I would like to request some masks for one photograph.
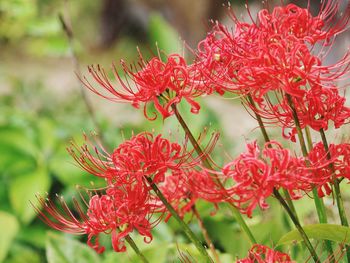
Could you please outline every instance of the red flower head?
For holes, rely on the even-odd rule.
[[[323,1],[319,12],[316,16],[312,15],[308,8],[302,8],[292,4],[285,6],[275,7],[271,13],[266,9],[259,12],[256,20],[252,18],[252,24],[240,22],[232,11],[231,16],[235,24],[234,29],[229,30],[224,26],[217,23],[207,37],[198,45],[198,63],[202,63],[202,72],[212,86],[244,96],[249,94],[255,102],[255,106],[246,100],[249,107],[269,122],[280,125],[284,130],[291,129],[291,133],[285,136],[294,139],[295,125],[289,103],[287,103],[286,94],[290,95],[295,103],[295,107],[303,127],[308,126],[316,130],[327,128],[329,121],[334,121],[336,128],[347,122],[350,116],[349,108],[344,106],[345,98],[339,95],[338,90],[335,83],[348,75],[350,66],[350,50],[340,60],[331,65],[326,65],[325,61],[330,51],[335,36],[347,30],[350,13],[350,3],[337,22],[331,23],[331,19],[336,19],[340,8],[340,1]],[[317,43],[318,47],[314,47]]]
[[[124,238],[135,229],[139,234],[145,236],[145,242],[150,242],[152,239],[151,229],[159,222],[158,218],[152,220],[152,214],[159,212],[163,213],[163,209],[158,200],[151,195],[148,187],[145,184],[137,183],[132,185],[116,186],[110,186],[100,195],[96,194],[90,197],[88,203],[83,196],[83,203],[87,206],[85,209],[74,199],[74,212],[70,210],[64,200],[60,198],[60,203],[61,209],[48,199],[46,200],[41,197],[38,198],[44,210],[42,211],[37,208],[36,209],[40,218],[51,227],[60,231],[76,234],[88,234],[87,244],[95,250],[99,253],[104,252],[104,247],[100,246],[99,241],[99,234],[104,233],[111,234],[113,247],[116,252],[121,252],[125,251]]]
[[[142,180],[143,176],[151,177],[156,184],[163,181],[166,173],[177,172],[181,170],[189,169],[199,163],[199,158],[192,158],[192,151],[187,151],[186,141],[183,145],[176,143],[172,143],[168,140],[160,136],[162,135],[155,136],[151,133],[143,132],[120,144],[112,153],[108,153],[101,144],[95,145],[85,136],[87,143],[80,147],[73,143],[68,151],[82,168],[93,175],[107,179],[110,184],[117,183],[122,184],[127,183],[131,183],[136,180]]]
[[[173,172],[178,172],[183,169],[187,169],[199,163],[198,160],[191,159],[191,152],[187,152],[186,143],[182,146],[177,143],[172,143],[159,135],[155,137],[150,133],[145,132],[135,136],[121,144],[112,153],[111,158],[115,166],[118,170],[118,174],[122,176],[119,180],[123,178],[127,179],[127,177],[131,175],[136,178],[139,178],[143,176],[152,176],[154,183],[164,182],[166,172],[172,173]]]
[[[119,145],[110,155],[100,143],[96,146],[85,136],[87,143],[80,147],[73,143],[68,150],[73,157],[82,168],[94,175],[105,179],[106,187],[98,190],[88,191],[89,195],[88,200],[81,195],[86,208],[81,207],[78,202],[74,201],[75,212],[70,210],[64,201],[60,198],[60,210],[52,201],[37,197],[44,209],[35,208],[44,222],[55,229],[70,233],[88,235],[88,244],[99,253],[104,252],[104,247],[100,246],[98,237],[100,233],[111,234],[114,251],[125,251],[124,238],[134,230],[145,237],[145,242],[150,242],[152,238],[151,229],[160,222],[166,213],[167,209],[153,190],[148,179],[157,184],[164,193],[165,198],[178,210],[181,215],[190,211],[191,207],[199,197],[191,192],[190,181],[187,176],[200,161],[201,156],[192,159],[192,151],[187,151],[186,142],[182,145],[173,143],[159,135],[155,136],[150,133],[145,132],[135,136]],[[217,133],[208,145],[207,150],[211,150],[216,141]]]
[[[153,104],[157,111],[161,114],[163,118],[167,118],[174,113],[172,107],[179,103],[184,98],[191,106],[191,113],[199,113],[200,105],[193,100],[207,92],[200,81],[197,68],[193,66],[188,66],[184,58],[178,54],[174,54],[167,57],[167,61],[163,62],[159,57],[154,57],[148,62],[145,61],[140,53],[139,69],[135,66],[128,67],[124,61],[120,61],[126,76],[126,80],[124,82],[117,72],[117,68],[113,67],[114,73],[118,81],[116,85],[111,83],[104,69],[99,67],[89,66],[89,72],[93,78],[109,95],[99,91],[84,77],[83,83],[88,88],[97,94],[112,101],[131,103],[135,108],[139,108],[140,104],[144,104],[144,113],[147,118],[153,120],[157,117],[157,113],[152,119],[147,113],[147,104]]]
[[[249,254],[247,258],[241,259],[236,262],[239,263],[293,263],[293,262],[288,254],[277,251],[270,248],[266,246],[258,244],[256,244],[249,250]]]
[[[331,184],[333,183],[335,179],[341,178],[345,178],[350,179],[350,144],[346,143],[338,144],[329,144],[329,152],[326,152],[323,143],[319,142],[321,143],[317,143],[309,153],[308,157],[312,170],[314,178],[318,178],[319,182],[316,186],[318,187],[318,193],[320,197],[331,194],[332,192]]]
[[[294,157],[289,150],[285,149],[275,141],[266,144],[261,154],[256,142],[251,143],[247,145],[247,152],[242,154],[236,159],[226,165],[223,169],[223,174],[233,180],[234,184],[230,191],[232,195],[233,202],[239,209],[243,213],[251,217],[254,209],[258,204],[263,209],[267,209],[268,205],[265,200],[273,194],[274,188],[278,189],[282,187],[290,192],[292,198],[297,199],[301,197],[301,193],[311,191],[314,184],[317,184],[319,179],[313,177],[311,172],[306,166],[305,159]]]

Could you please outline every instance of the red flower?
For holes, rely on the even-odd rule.
[[[336,17],[339,10],[340,2],[326,1],[322,3],[321,10],[318,15],[312,16],[309,10],[292,4],[286,6],[276,7],[270,14],[267,9],[260,11],[256,21],[252,20],[252,24],[240,22],[235,15],[230,13],[235,25],[234,30],[229,30],[224,26],[217,23],[207,37],[198,45],[198,63],[202,63],[202,72],[210,85],[224,91],[229,91],[243,96],[250,94],[255,102],[252,106],[249,100],[245,100],[249,107],[269,122],[280,125],[283,129],[285,136],[294,139],[295,131],[295,125],[289,103],[287,103],[286,94],[292,96],[302,127],[309,126],[316,130],[327,129],[329,121],[334,121],[336,128],[347,122],[350,116],[350,109],[344,106],[345,98],[339,95],[335,82],[349,74],[350,64],[350,54],[349,50],[339,61],[332,65],[327,65],[323,62],[331,49],[334,37],[346,30],[349,19],[350,3],[341,18],[332,26],[328,26],[330,20]],[[322,52],[315,52],[314,44],[321,46]],[[290,133],[285,131],[292,129]]]
[[[150,242],[152,239],[151,229],[160,221],[157,218],[152,220],[152,214],[161,212],[161,216],[164,209],[157,199],[151,195],[148,187],[145,184],[137,183],[132,185],[116,186],[108,186],[104,194],[89,196],[88,204],[83,198],[83,202],[88,206],[85,210],[75,199],[74,203],[75,212],[71,211],[63,199],[59,199],[61,208],[57,207],[52,201],[37,197],[44,209],[42,212],[37,207],[36,209],[40,218],[51,227],[57,230],[69,233],[78,234],[88,234],[87,244],[99,253],[104,252],[104,247],[100,246],[99,241],[99,234],[104,233],[111,234],[113,247],[116,252],[121,252],[125,251],[124,238],[135,229],[140,235],[145,236],[145,242]]]
[[[234,181],[232,188],[228,191],[232,193],[233,203],[238,207],[241,212],[251,217],[254,209],[258,204],[263,209],[267,209],[268,205],[265,200],[273,194],[274,189],[285,188],[291,195],[292,199],[297,199],[301,197],[303,192],[308,192],[313,189],[313,185],[323,184],[323,180],[319,183],[320,179],[314,177],[313,174],[306,165],[304,158],[294,157],[288,149],[284,149],[278,142],[273,142],[265,144],[261,156],[256,141],[247,145],[247,152],[240,155],[238,158],[224,166],[223,170],[223,174]]]
[[[99,67],[90,66],[89,71],[95,82],[107,91],[107,95],[97,89],[85,77],[82,81],[86,87],[101,96],[112,101],[131,103],[135,108],[139,108],[140,104],[144,104],[144,113],[147,118],[153,120],[158,116],[155,112],[153,118],[149,117],[147,113],[147,105],[152,104],[164,119],[168,117],[174,113],[172,107],[184,99],[190,104],[192,113],[198,113],[200,106],[194,99],[208,92],[203,88],[197,68],[186,64],[185,60],[182,56],[175,54],[168,56],[166,62],[161,61],[160,57],[154,57],[148,62],[145,61],[140,53],[140,59],[138,64],[139,68],[130,66],[129,68],[124,61],[120,61],[126,76],[125,82],[119,75],[115,67],[113,67],[114,73],[118,81],[117,85],[111,83],[104,69]]]
[[[277,251],[270,248],[266,246],[258,244],[256,244],[249,250],[249,254],[247,258],[241,259],[236,262],[239,263],[293,263],[293,262],[288,254]]]
[[[148,176],[152,177],[155,183],[164,181],[165,172],[177,171],[184,169],[189,169],[199,163],[199,158],[192,158],[192,151],[187,151],[186,141],[183,145],[176,143],[172,143],[168,140],[160,136],[162,135],[155,136],[151,133],[143,132],[120,144],[111,154],[107,152],[101,144],[95,145],[89,138],[85,136],[86,144],[80,147],[73,143],[68,150],[78,164],[85,170],[93,175],[107,179],[110,184],[116,182],[121,184],[133,182],[135,180],[141,180],[143,176]]]
[[[187,152],[186,143],[182,146],[177,143],[172,143],[159,135],[155,137],[150,133],[145,132],[135,136],[121,144],[113,152],[111,156],[114,166],[117,167],[119,178],[115,180],[126,179],[131,175],[135,178],[140,178],[144,176],[152,176],[154,183],[164,182],[166,172],[177,172],[183,169],[188,169],[198,164],[199,160],[193,159],[191,157],[192,152]]]
[[[74,212],[70,210],[64,201],[60,199],[61,210],[51,201],[38,196],[43,209],[36,208],[40,218],[51,227],[64,232],[88,235],[88,245],[95,249],[98,253],[102,253],[105,249],[99,245],[99,233],[111,234],[113,249],[118,252],[125,251],[124,238],[130,233],[135,230],[141,235],[145,237],[145,242],[150,242],[152,238],[151,229],[158,224],[167,212],[166,208],[153,191],[146,178],[151,178],[153,183],[158,184],[169,202],[174,205],[181,215],[189,211],[199,197],[191,192],[190,181],[187,175],[200,161],[200,157],[192,158],[192,151],[187,151],[186,142],[182,145],[176,143],[172,143],[167,139],[145,132],[135,136],[119,145],[110,155],[101,144],[93,145],[89,138],[85,136],[86,144],[80,147],[73,143],[68,150],[73,157],[82,168],[96,176],[106,179],[106,186],[98,190],[89,190],[94,194],[88,196],[88,200],[82,196],[86,208],[79,205],[77,201],[74,201]],[[216,141],[215,137],[208,146],[206,150],[211,150]]]
[[[331,194],[332,190],[331,185],[334,180],[340,178],[345,178],[350,179],[350,144],[346,143],[338,144],[339,145],[331,144],[329,146],[329,150],[328,154],[325,150],[323,143],[319,142],[321,143],[317,143],[309,153],[308,158],[311,164],[313,175],[314,178],[318,178],[319,182],[317,185],[318,189],[318,193],[320,197]]]
[[[350,6],[348,6],[344,13],[335,25],[330,26],[340,10],[341,1],[323,1],[320,7],[319,13],[315,16],[310,13],[309,6],[305,9],[297,6],[293,4],[289,4],[286,6],[275,7],[271,14],[265,9],[259,12],[258,17],[259,26],[270,32],[272,34],[282,34],[286,36],[292,35],[301,40],[309,42],[310,44],[314,44],[319,41],[324,41],[329,42],[331,38],[345,30],[349,19],[348,15]]]

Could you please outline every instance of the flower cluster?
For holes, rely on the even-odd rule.
[[[258,244],[256,244],[249,250],[249,254],[247,258],[241,259],[236,262],[239,263],[292,263],[295,261],[292,261],[289,255],[272,249],[266,246]]]
[[[233,12],[229,14],[236,26],[231,30],[217,22],[204,40],[199,43],[195,61],[189,65],[181,55],[171,53],[164,62],[159,56],[145,61],[140,53],[139,64],[129,66],[122,60],[121,64],[126,80],[118,74],[116,67],[112,69],[118,83],[113,83],[102,67],[89,66],[91,77],[103,90],[97,89],[87,77],[82,80],[86,87],[101,96],[112,101],[129,103],[136,108],[143,107],[145,117],[153,121],[159,112],[164,119],[175,114],[187,136],[183,145],[173,143],[159,135],[143,132],[125,141],[110,153],[100,144],[95,145],[86,137],[87,144],[79,146],[74,143],[68,150],[79,166],[91,174],[105,180],[105,187],[95,190],[87,190],[88,199],[82,193],[84,208],[75,199],[74,204],[75,212],[71,211],[63,199],[59,199],[61,210],[52,201],[37,197],[45,210],[36,209],[39,215],[51,227],[65,232],[88,235],[87,243],[99,253],[105,251],[99,242],[99,234],[104,233],[111,234],[112,244],[115,251],[126,251],[124,241],[135,229],[148,243],[153,239],[151,231],[162,219],[171,217],[172,205],[180,217],[191,211],[197,200],[202,199],[216,205],[221,202],[227,202],[249,217],[258,205],[262,210],[268,208],[267,198],[278,194],[279,189],[285,189],[284,194],[294,200],[317,188],[319,197],[332,193],[332,184],[343,178],[350,178],[350,144],[344,143],[336,145],[323,142],[312,145],[311,137],[308,145],[309,153],[304,142],[303,157],[299,157],[276,141],[271,141],[263,134],[267,143],[260,149],[256,141],[248,144],[246,151],[220,169],[213,169],[209,155],[215,144],[217,136],[212,139],[206,149],[202,150],[176,108],[181,101],[185,101],[190,105],[192,113],[198,113],[200,106],[195,98],[216,92],[222,95],[226,92],[237,93],[254,113],[263,132],[265,123],[278,124],[282,129],[283,136],[294,141],[296,133],[302,139],[304,128],[308,127],[321,133],[328,129],[330,121],[338,128],[350,120],[350,108],[345,105],[345,98],[335,83],[350,72],[350,50],[335,64],[326,65],[325,61],[336,36],[347,29],[350,15],[350,4],[343,15],[337,19],[340,1],[322,1],[319,13],[314,17],[308,8],[302,8],[293,4],[277,7],[270,12],[266,9],[259,12],[256,21],[251,17],[252,23],[240,22]],[[247,258],[237,262],[292,262],[288,255],[256,243],[251,249]],[[194,150],[187,150],[187,140],[191,141]],[[156,112],[149,114],[149,105],[153,106]]]
[[[348,13],[343,15],[333,27],[329,26],[328,21],[336,17],[340,2],[325,1],[318,15],[313,17],[309,10],[290,4],[286,6],[277,7],[270,13],[265,9],[260,11],[255,22],[252,18],[252,24],[244,23],[238,20],[232,12],[232,18],[235,23],[235,27],[233,33],[222,24],[217,23],[205,39],[199,43],[197,56],[199,61],[205,69],[203,74],[208,80],[209,85],[219,86],[221,90],[232,92],[244,96],[251,96],[255,104],[247,100],[248,106],[267,121],[281,126],[284,131],[292,129],[284,136],[293,140],[296,133],[295,122],[291,106],[293,104],[302,127],[310,126],[314,130],[327,129],[330,121],[334,122],[336,128],[349,121],[350,109],[344,105],[346,99],[340,95],[335,83],[349,72],[350,51],[346,55],[333,65],[325,65],[325,60],[333,41],[334,37],[346,29],[349,18]],[[321,51],[316,53],[317,45],[321,47]],[[287,95],[291,97],[292,102],[288,101]]]
[[[169,212],[156,194],[152,190],[151,184],[157,184],[162,193],[168,201],[177,211],[181,215],[191,211],[192,206],[199,198],[206,199],[204,195],[198,194],[196,181],[201,173],[195,169],[200,161],[200,157],[194,158],[191,151],[187,150],[186,142],[182,145],[171,142],[163,137],[144,132],[137,135],[119,145],[112,153],[108,153],[99,143],[96,147],[86,136],[87,143],[80,147],[74,143],[68,150],[80,167],[95,176],[105,179],[107,186],[98,190],[88,190],[89,196],[83,203],[87,205],[86,211],[76,203],[75,209],[79,212],[77,216],[70,210],[64,201],[60,200],[63,211],[56,208],[53,202],[39,197],[40,202],[44,208],[44,211],[37,210],[40,217],[52,227],[65,232],[88,235],[88,244],[101,254],[105,249],[99,243],[98,239],[99,233],[110,233],[112,237],[112,244],[115,251],[125,251],[124,238],[134,230],[145,237],[145,242],[150,242],[152,238],[151,229],[161,221],[164,215]],[[211,181],[210,177],[205,177],[206,186]],[[214,146],[208,144],[208,150]],[[216,139],[210,142],[215,143]]]
[[[113,68],[118,83],[114,84],[110,81],[104,69],[99,66],[90,66],[89,71],[92,77],[108,94],[103,93],[94,87],[86,77],[83,82],[87,88],[101,96],[112,101],[119,102],[127,102],[132,104],[135,108],[139,108],[142,103],[144,106],[144,114],[148,119],[153,120],[158,116],[156,112],[152,118],[147,112],[147,104],[153,104],[157,112],[161,114],[164,119],[174,114],[173,107],[179,103],[183,99],[190,103],[192,113],[199,113],[200,106],[194,99],[199,96],[210,93],[203,83],[200,73],[195,65],[187,65],[185,60],[181,55],[175,54],[167,56],[167,61],[163,62],[160,57],[154,57],[148,62],[144,60],[141,54],[138,66],[127,66],[125,61],[120,61],[126,76],[126,80],[123,80],[121,76],[117,73],[117,68]]]
[[[331,184],[334,180],[344,178],[350,179],[350,144],[346,143],[337,144],[331,144],[330,143],[328,153],[325,149],[323,143],[317,143],[309,153],[308,158],[312,167],[319,167],[312,170],[314,177],[324,178],[324,183],[318,184],[318,192],[319,196],[329,195],[332,191]]]
[[[273,194],[274,189],[282,188],[288,191],[292,199],[297,199],[302,197],[302,193],[311,191],[313,187],[322,186],[330,182],[330,176],[326,173],[320,173],[319,171],[328,167],[329,161],[323,162],[314,162],[312,167],[308,165],[305,158],[293,156],[290,150],[284,148],[278,143],[274,141],[266,144],[261,152],[255,141],[247,145],[247,151],[231,162],[226,165],[223,169],[223,174],[233,180],[234,184],[229,192],[232,193],[233,203],[238,207],[241,212],[251,217],[254,209],[258,204],[263,209],[269,208],[266,199]]]

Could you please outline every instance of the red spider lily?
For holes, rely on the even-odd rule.
[[[281,251],[274,250],[266,246],[258,244],[256,244],[249,250],[249,254],[247,258],[241,259],[236,262],[239,263],[293,263],[293,262],[288,254],[280,252]]]
[[[64,200],[60,198],[59,201],[61,208],[50,201],[38,196],[38,199],[43,208],[43,212],[37,208],[36,209],[40,218],[51,227],[57,230],[69,233],[78,234],[88,234],[87,244],[95,250],[99,253],[104,252],[104,247],[100,246],[98,237],[100,233],[104,233],[111,234],[113,247],[116,252],[123,252],[126,248],[123,241],[125,237],[134,230],[137,230],[139,234],[145,236],[145,242],[150,242],[152,239],[151,229],[159,222],[159,217],[151,221],[154,213],[158,213],[163,211],[162,207],[159,203],[150,193],[148,187],[144,184],[136,184],[132,185],[126,185],[121,187],[109,186],[104,194],[89,196],[88,203],[83,196],[83,202],[86,206],[86,210],[74,199],[74,211],[70,210]]]
[[[317,143],[309,153],[308,158],[312,167],[317,167],[311,171],[314,173],[314,178],[319,178],[320,182],[318,186],[318,193],[321,198],[325,195],[329,195],[332,191],[331,185],[334,180],[340,178],[345,178],[350,179],[350,144],[346,143],[338,144],[339,145],[331,144],[329,146],[329,150],[328,154],[325,150],[323,143],[319,142],[321,143]],[[323,183],[320,181],[323,180]]]
[[[122,79],[113,65],[113,73],[118,81],[117,85],[112,83],[103,68],[99,67],[90,66],[89,71],[94,81],[107,92],[100,91],[84,77],[82,81],[86,87],[101,96],[112,101],[131,103],[135,108],[139,108],[140,104],[144,104],[144,113],[147,118],[153,120],[158,116],[155,112],[152,118],[147,114],[147,105],[152,104],[164,119],[173,114],[172,106],[178,104],[183,98],[190,104],[192,113],[199,113],[200,105],[193,100],[197,97],[207,93],[202,84],[199,78],[199,73],[196,67],[188,66],[184,58],[177,54],[169,55],[165,63],[158,57],[154,57],[147,63],[140,54],[138,66],[132,66],[128,67],[124,61],[120,62],[126,76],[126,81]]]
[[[242,154],[236,159],[223,167],[223,174],[233,180],[234,184],[230,190],[233,194],[232,196],[233,202],[239,209],[243,213],[251,217],[254,209],[258,204],[263,209],[267,209],[268,205],[265,200],[273,194],[274,189],[285,188],[291,195],[292,199],[297,199],[301,197],[302,192],[308,192],[312,189],[314,185],[324,184],[323,178],[314,177],[313,174],[306,165],[304,158],[294,157],[288,149],[284,149],[281,145],[274,141],[266,144],[261,154],[256,142],[251,143],[247,145],[247,152]]]
[[[163,183],[159,185],[159,188],[168,201],[176,210],[182,218],[186,213],[190,212],[192,207],[198,199],[194,194],[188,182],[188,178],[181,172],[177,173],[172,173],[172,175],[166,177]],[[167,220],[171,215],[169,214]]]
[[[224,167],[223,171],[224,175],[232,177],[235,183],[235,189],[233,198],[235,204],[242,213],[246,214],[251,218],[253,210],[258,204],[263,209],[267,209],[268,205],[265,201],[267,197],[271,196],[275,185],[268,181],[269,171],[269,167],[264,161],[257,158],[259,154],[259,150],[256,143],[248,144],[248,150],[254,148],[254,152],[250,151],[247,153],[242,154],[235,160]]]
[[[101,144],[93,145],[89,138],[85,135],[86,144],[80,147],[73,143],[68,150],[73,157],[82,168],[96,176],[106,179],[106,187],[94,192],[93,196],[89,195],[88,201],[83,196],[82,200],[86,207],[85,209],[74,199],[74,211],[70,210],[64,201],[59,199],[62,210],[51,201],[38,196],[43,211],[36,207],[40,218],[53,228],[64,232],[88,235],[88,245],[95,249],[98,253],[102,253],[105,249],[99,245],[99,233],[111,234],[113,249],[118,252],[125,251],[124,238],[134,230],[145,237],[145,242],[150,242],[152,238],[151,229],[159,223],[167,211],[164,205],[153,191],[146,177],[152,178],[152,183],[159,184],[160,188],[164,193],[165,198],[179,211],[180,215],[190,211],[191,207],[199,197],[192,193],[187,175],[195,166],[199,164],[202,157],[192,158],[192,151],[188,151],[186,145],[187,139],[183,145],[171,142],[160,135],[156,136],[150,133],[143,132],[122,143],[110,154]],[[206,154],[212,149],[218,135],[215,134],[202,154]]]
[[[341,17],[333,26],[329,26],[329,20],[336,17],[340,7],[340,1],[322,1],[320,13],[313,17],[309,10],[292,4],[275,8],[271,13],[267,10],[260,11],[256,20],[252,19],[252,24],[244,23],[238,20],[234,13],[230,13],[235,25],[232,32],[218,22],[208,36],[198,45],[198,64],[202,63],[202,69],[198,66],[207,80],[208,85],[218,87],[222,90],[233,92],[244,96],[248,94],[254,99],[255,105],[246,101],[249,107],[269,122],[279,124],[285,131],[291,129],[290,135],[283,132],[285,136],[294,139],[295,131],[295,125],[290,106],[286,99],[285,94],[292,96],[302,127],[309,126],[316,130],[327,129],[329,121],[333,121],[337,128],[348,121],[350,114],[349,108],[344,106],[345,98],[339,95],[335,82],[343,78],[349,73],[350,61],[350,54],[349,50],[339,61],[332,65],[325,65],[324,61],[330,50],[335,36],[347,30],[350,13],[350,3]],[[315,43],[322,49],[316,53]]]
[[[315,130],[319,131],[321,129],[327,130],[329,125],[330,121],[334,123],[335,128],[338,128],[342,125],[349,122],[350,114],[350,108],[345,106],[345,97],[339,96],[337,88],[330,88],[314,87],[313,89],[306,91],[305,95],[300,99],[292,97],[292,102],[299,120],[301,128],[308,126]],[[256,112],[268,122],[277,122],[283,129],[283,134],[285,138],[290,138],[295,141],[296,130],[292,110],[287,98],[275,93],[274,96],[279,102],[277,103],[271,102],[272,94],[261,102],[260,107],[257,107],[253,110]]]
[[[191,192],[196,198],[204,200],[213,204],[215,207],[217,203],[224,202],[230,202],[233,192],[231,188],[232,182],[231,178],[227,178],[226,176],[223,176],[214,171],[209,171],[205,169],[199,171],[190,171],[187,175],[189,187],[191,190]]]
[[[151,133],[143,132],[120,144],[111,154],[100,144],[96,146],[85,136],[87,143],[80,147],[73,143],[68,150],[78,164],[85,170],[93,175],[107,179],[109,183],[113,183],[117,182],[121,184],[130,183],[135,180],[141,180],[143,176],[152,176],[154,183],[164,181],[165,172],[172,171],[178,171],[182,169],[189,169],[199,163],[199,158],[192,158],[192,151],[187,151],[186,141],[182,146],[177,143],[172,143],[168,140],[160,136],[162,135],[155,136]]]
[[[198,164],[198,160],[191,158],[192,152],[187,152],[186,143],[182,146],[177,143],[172,143],[159,135],[155,137],[149,133],[142,133],[135,136],[121,144],[113,151],[111,158],[114,164],[117,168],[119,174],[127,179],[131,173],[136,178],[144,176],[152,176],[154,184],[164,181],[166,171],[177,172],[181,170],[190,168]]]
[[[282,34],[286,36],[292,35],[301,40],[307,41],[311,44],[314,44],[319,41],[323,41],[330,42],[330,39],[340,33],[347,29],[347,25],[349,20],[348,12],[350,11],[350,6],[348,6],[341,18],[335,25],[331,21],[335,19],[340,9],[341,1],[322,1],[319,12],[316,16],[312,16],[309,9],[310,5],[309,1],[307,8],[301,8],[293,4],[289,4],[286,6],[275,7],[271,15],[266,8],[258,13],[258,19],[259,27],[261,27],[273,34]]]

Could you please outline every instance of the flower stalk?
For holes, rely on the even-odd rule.
[[[210,250],[212,253],[216,263],[221,263],[221,261],[213,243],[212,240],[211,240],[207,230],[204,225],[203,219],[201,217],[196,207],[194,206],[193,205],[192,210],[194,215],[198,221],[198,223],[204,238],[208,245]]]
[[[343,199],[341,194],[339,180],[336,178],[334,178],[333,183],[334,188],[334,192],[336,199],[339,214],[340,220],[342,225],[348,227],[349,225],[344,206]],[[326,135],[323,129],[320,129],[320,133],[324,148],[327,154],[327,159],[329,160],[331,159],[331,155],[329,151],[328,141],[327,140]],[[346,244],[345,248],[348,261],[348,263],[350,263],[350,246]],[[329,165],[333,173],[335,173],[335,169],[333,163]]]
[[[270,142],[270,138],[269,137],[266,129],[262,119],[260,115],[254,109],[254,112],[256,119],[258,122],[261,133],[262,132],[264,139],[266,143]],[[285,197],[285,199],[288,205],[294,214],[297,219],[299,220],[298,217],[295,207],[292,201],[289,193],[287,190],[283,189],[283,193]],[[250,94],[248,94],[247,97],[248,101],[253,108],[256,108],[255,102]],[[271,145],[267,146],[270,147],[271,147]]]
[[[293,212],[278,191],[279,190],[274,189],[273,192],[275,196],[281,204],[285,209],[299,232],[304,241],[306,246],[310,253],[315,263],[319,263],[321,262],[317,254],[310,241],[308,237],[297,218],[295,216]]]
[[[292,100],[292,98],[289,94],[285,94],[289,105],[291,109],[293,118],[297,132],[298,137],[303,156],[306,157],[308,156],[308,152],[303,134],[294,104]],[[326,223],[328,222],[324,204],[323,199],[318,196],[317,190],[314,186],[312,190],[317,213],[319,220],[320,223]],[[328,251],[330,262],[334,262],[334,254],[331,243],[330,241],[326,240],[325,243],[326,247]],[[308,143],[309,148],[311,151],[312,147],[312,143],[310,133],[307,129],[306,131],[306,135]],[[307,160],[306,164],[309,165],[309,163]]]
[[[134,251],[142,262],[145,263],[149,263],[149,262],[144,255],[139,249],[133,239],[132,239],[128,234],[125,238],[126,241]]]
[[[176,117],[190,141],[196,152],[200,157],[204,166],[209,170],[213,170],[213,169],[208,159],[204,153],[203,152],[200,146],[194,137],[188,126],[182,117],[177,108],[176,105],[172,105],[173,110]],[[257,243],[255,238],[245,221],[239,211],[230,203],[229,204],[229,208],[238,223],[243,231],[246,235],[251,243],[251,244],[255,244]],[[214,179],[224,188],[219,179],[214,176],[213,180]]]
[[[154,183],[150,177],[145,177],[150,186],[155,193],[170,213],[173,217],[179,224],[185,233],[186,235],[196,247],[197,249],[200,253],[205,261],[205,262],[212,263],[213,261],[204,247],[200,241],[189,227],[181,218],[173,207],[167,200],[155,183]]]

